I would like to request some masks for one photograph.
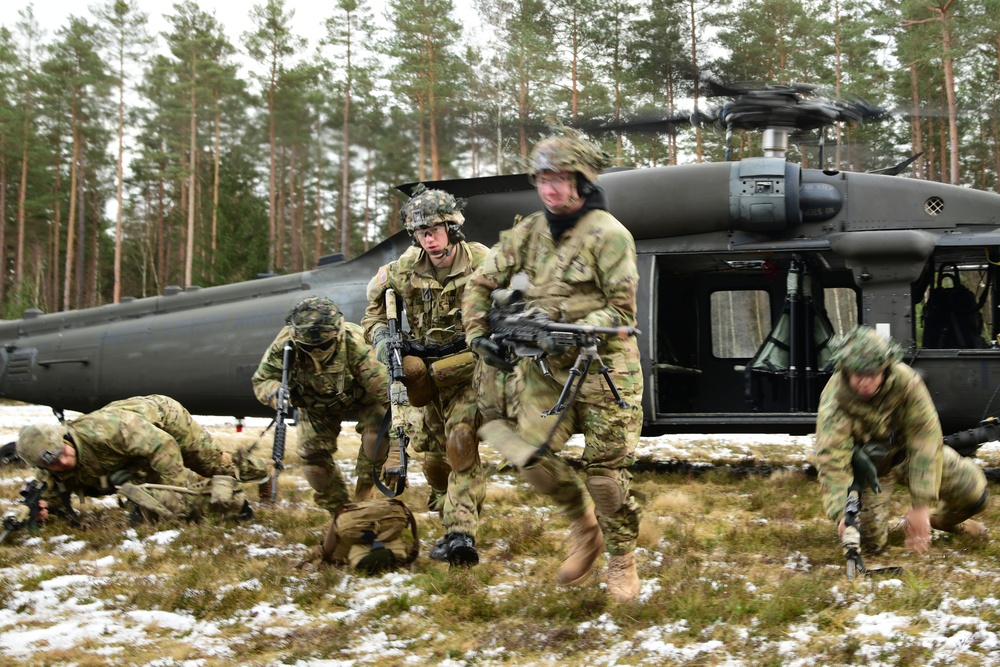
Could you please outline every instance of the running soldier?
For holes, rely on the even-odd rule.
[[[931,528],[961,534],[985,537],[986,527],[971,517],[985,510],[988,493],[985,475],[972,459],[962,457],[944,443],[938,414],[922,378],[901,360],[903,352],[895,342],[862,325],[846,335],[834,355],[835,372],[821,394],[817,417],[815,461],[818,472],[824,509],[829,518],[838,522],[841,537],[845,530],[845,504],[856,473],[851,461],[860,459],[866,468],[875,471],[881,491],[876,493],[868,480],[862,485],[860,522],[861,548],[868,553],[879,554],[886,546],[889,528],[889,502],[897,482],[909,488],[911,507],[905,519],[906,546],[921,554],[929,549]]]
[[[361,441],[356,467],[355,501],[370,498],[374,485],[372,470],[386,460],[387,441],[378,447],[378,432],[388,405],[388,377],[384,365],[378,362],[372,349],[365,341],[360,326],[346,321],[336,304],[324,297],[312,296],[304,299],[292,309],[283,327],[264,355],[252,379],[255,395],[261,403],[276,409],[283,368],[283,349],[286,341],[292,340],[295,350],[289,381],[291,405],[299,409],[297,453],[303,462],[303,474],[313,490],[316,503],[332,514],[350,499],[346,483],[334,460],[342,420],[350,413],[356,415]]]
[[[47,483],[43,496],[47,507],[69,507],[69,495],[97,497],[119,493],[134,503],[132,519],[135,524],[145,518],[177,518],[194,520],[209,512],[252,519],[253,513],[242,492],[242,482],[259,481],[269,476],[269,461],[241,451],[231,454],[222,449],[176,400],[162,395],[151,395],[120,400],[61,425],[33,425],[22,430],[16,445],[17,455],[29,465],[39,468],[38,480]]]
[[[475,546],[480,513],[485,496],[485,479],[479,454],[477,394],[473,380],[476,358],[466,348],[460,308],[468,279],[488,251],[482,244],[466,242],[462,231],[464,200],[458,200],[445,191],[418,187],[401,211],[402,222],[414,242],[397,260],[381,268],[369,285],[368,298],[370,302],[361,324],[381,361],[388,362],[387,340],[389,336],[385,302],[386,291],[391,288],[404,304],[410,331],[410,343],[423,347],[422,365],[415,356],[407,357],[407,366],[418,365],[418,373],[409,372],[407,382],[411,403],[422,410],[424,434],[415,434],[413,444],[424,451],[424,472],[432,491],[432,502],[440,502],[445,533],[429,554],[432,558],[449,561],[453,565],[474,565],[480,560]]]
[[[570,553],[557,572],[561,583],[577,586],[586,579],[598,557],[606,549],[610,555],[607,581],[610,594],[619,603],[636,599],[640,586],[634,556],[641,511],[630,489],[632,463],[641,428],[642,379],[636,338],[612,338],[599,345],[600,358],[614,370],[613,379],[628,407],[619,407],[596,372],[585,379],[578,397],[559,418],[541,415],[556,404],[577,355],[575,349],[561,349],[550,337],[538,342],[547,355],[552,377],[546,377],[538,364],[523,359],[517,366],[517,430],[501,419],[486,424],[479,433],[517,467],[536,490],[550,497],[571,524]],[[513,229],[504,233],[470,281],[463,304],[463,316],[469,347],[489,364],[501,365],[504,357],[496,342],[490,339],[489,317],[492,290],[509,287],[514,274],[525,273],[530,283],[524,293],[530,309],[543,311],[555,322],[610,326],[635,326],[638,275],[635,245],[631,234],[606,209],[605,196],[596,179],[605,157],[598,149],[567,129],[565,134],[544,139],[534,147],[528,171],[545,209],[515,222]],[[557,454],[575,431],[584,433],[584,482]]]

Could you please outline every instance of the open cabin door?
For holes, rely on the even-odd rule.
[[[777,321],[756,354],[746,366],[744,373],[745,388],[747,403],[755,410],[786,410],[790,412],[815,412],[819,394],[832,372],[832,355],[831,342],[835,332],[824,305],[823,290],[814,282],[807,263],[798,257],[791,260],[787,276],[785,301]]]

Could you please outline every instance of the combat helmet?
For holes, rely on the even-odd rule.
[[[894,340],[880,334],[870,327],[859,326],[846,334],[837,345],[833,357],[833,362],[836,369],[846,373],[856,373],[866,375],[878,374],[903,357],[903,350]]]
[[[598,174],[608,163],[606,154],[596,146],[582,137],[576,130],[563,126],[558,126],[556,134],[541,140],[535,145],[529,158],[529,177],[533,185],[538,174],[547,171],[576,173],[585,181],[591,183],[596,182]]]
[[[406,230],[412,238],[417,230],[429,228],[438,224],[446,224],[449,238],[453,244],[465,239],[461,228],[465,220],[463,212],[468,200],[455,197],[446,191],[438,189],[429,189],[423,184],[418,184],[413,191],[410,199],[401,209],[400,216]],[[415,238],[414,244],[419,245]]]
[[[344,318],[336,304],[326,297],[318,296],[310,296],[299,302],[290,312],[286,319],[286,323],[291,329],[291,336],[293,341],[302,346],[309,347],[327,347],[327,343],[334,342],[338,339],[343,328]]]
[[[63,452],[64,444],[64,438],[67,432],[66,428],[61,425],[30,425],[21,430],[15,447],[17,456],[28,465],[38,468],[47,468],[58,459]]]

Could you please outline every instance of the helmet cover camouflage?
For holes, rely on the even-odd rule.
[[[870,327],[859,326],[843,336],[839,342],[835,343],[836,348],[833,357],[834,366],[842,372],[869,375],[878,374],[903,357],[903,350],[895,341],[880,334]]]
[[[534,147],[529,160],[529,175],[533,184],[538,174],[545,171],[558,172],[570,172],[580,174],[586,181],[595,182],[599,173],[608,163],[606,154],[596,146],[582,137],[579,133],[569,127],[559,127],[560,133],[541,140]]]
[[[63,451],[66,432],[65,427],[60,425],[31,425],[22,429],[16,444],[16,452],[19,458],[30,466],[38,468],[46,468],[57,460]]]
[[[316,296],[311,296],[304,299],[295,306],[289,314],[285,323],[292,328],[292,339],[298,344],[308,346],[319,346],[336,339],[339,335],[343,326],[344,318],[336,304],[326,297]]]
[[[465,199],[457,198],[445,191],[437,189],[427,189],[423,184],[419,184],[414,190],[411,198],[402,208],[400,214],[405,228],[411,236],[419,229],[429,228],[438,224],[448,224],[449,231],[462,225],[465,219],[462,213],[467,203]]]

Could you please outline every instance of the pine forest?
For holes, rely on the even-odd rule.
[[[261,0],[246,10],[253,29],[228,35],[214,13],[188,0],[163,11],[168,29],[156,32],[136,1],[101,0],[49,33],[37,21],[44,2],[23,10],[0,33],[0,317],[17,319],[27,307],[53,312],[160,294],[167,285],[206,286],[310,269],[327,253],[353,258],[399,229],[400,184],[523,172],[531,146],[554,120],[576,126],[626,125],[622,131],[591,133],[619,167],[643,167],[725,160],[725,134],[710,126],[683,126],[676,134],[629,131],[628,120],[674,117],[717,105],[704,82],[805,83],[846,99],[856,95],[892,113],[876,123],[828,128],[823,163],[830,168],[861,171],[885,168],[922,153],[904,175],[1000,192],[1000,0],[474,0],[474,27],[451,0],[330,1],[322,39],[310,41],[293,31],[291,0]],[[733,159],[760,154],[760,136],[743,132],[732,138]],[[817,168],[818,152],[804,143],[794,145],[788,158]]]

